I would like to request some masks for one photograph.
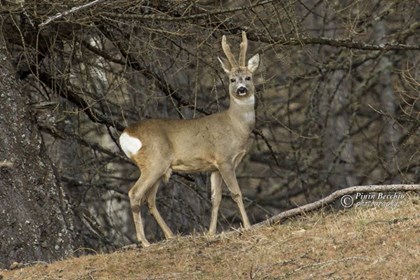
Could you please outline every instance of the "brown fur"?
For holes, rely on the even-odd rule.
[[[233,198],[239,207],[245,229],[250,226],[242,201],[242,196],[235,175],[235,169],[246,153],[250,143],[250,134],[255,124],[254,98],[255,90],[251,75],[260,62],[258,55],[250,59],[247,66],[227,65],[221,61],[223,69],[228,73],[230,81],[229,91],[230,95],[230,105],[228,110],[200,118],[187,120],[152,119],[138,122],[128,127],[124,132],[140,140],[142,144],[141,149],[131,157],[142,171],[139,179],[129,192],[130,201],[133,206],[146,202],[151,212],[168,239],[174,235],[160,215],[155,204],[155,197],[161,179],[168,181],[172,171],[192,173],[197,172],[212,172],[211,180],[213,209],[209,233],[214,234],[216,230],[217,214],[221,198],[221,183],[223,179],[231,192]],[[144,233],[143,224],[138,207],[132,207],[138,240],[145,246],[149,245]],[[244,60],[247,41],[244,33],[241,49],[241,60]],[[222,39],[223,49],[230,51],[225,38]],[[231,53],[225,53],[231,62],[233,57]]]

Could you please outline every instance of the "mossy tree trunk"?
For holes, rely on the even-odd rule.
[[[73,253],[75,246],[75,234],[73,230],[72,214],[62,188],[57,179],[52,163],[48,157],[39,130],[32,118],[28,107],[29,97],[20,90],[21,83],[16,79],[5,50],[3,38],[0,38],[0,175],[0,268],[7,268],[14,262],[25,264],[40,261],[51,261],[63,258]]]

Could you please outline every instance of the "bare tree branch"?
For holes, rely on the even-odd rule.
[[[123,131],[125,128],[125,126],[115,120],[113,120],[101,113],[90,105],[88,101],[80,95],[76,93],[65,87],[66,83],[60,79],[56,79],[52,77],[45,73],[44,73],[38,78],[44,83],[50,87],[55,87],[59,88],[58,92],[61,96],[74,104],[82,110],[89,118],[89,119],[95,123],[106,124],[104,125],[115,127],[119,131]]]
[[[1,161],[0,164],[0,168],[6,167],[9,168],[9,167],[13,167],[13,163],[11,161],[3,160],[5,161]]]
[[[47,25],[51,22],[62,17],[75,13],[83,9],[85,9],[101,3],[102,2],[107,1],[105,0],[94,0],[94,1],[87,3],[83,5],[74,7],[69,10],[62,12],[60,12],[53,16],[48,18],[48,19],[40,24],[39,23],[39,27],[43,27]]]
[[[378,50],[382,51],[399,50],[420,50],[420,45],[412,45],[396,43],[392,43],[370,44],[363,42],[354,41],[350,39],[335,39],[323,37],[309,37],[289,38],[285,39],[280,37],[273,37],[272,39],[264,38],[260,36],[249,36],[249,40],[255,40],[266,41],[275,45],[326,45],[336,47],[352,49],[369,50],[375,51]],[[266,49],[272,48],[272,45],[266,47]]]
[[[257,3],[249,5],[232,8],[224,9],[219,9],[191,15],[187,16],[181,16],[177,17],[164,15],[165,16],[154,14],[125,14],[108,12],[104,12],[100,13],[100,16],[112,18],[116,19],[135,20],[155,20],[172,22],[173,21],[185,21],[199,19],[217,15],[227,14],[254,8],[260,6],[274,2],[274,0],[266,0],[264,1],[257,1]]]

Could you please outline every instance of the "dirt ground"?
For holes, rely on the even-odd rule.
[[[203,235],[181,236],[171,240],[154,244],[148,248],[138,248],[122,250],[109,254],[96,253],[92,255],[60,261],[50,264],[43,263],[31,264],[21,268],[0,271],[0,279],[154,279],[344,279],[420,279],[420,199],[418,195],[410,195],[403,199],[396,207],[373,207],[363,206],[337,212],[317,212],[289,221],[284,224],[264,227],[243,232],[225,232],[214,237]]]

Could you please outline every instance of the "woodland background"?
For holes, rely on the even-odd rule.
[[[257,120],[252,149],[236,171],[244,195],[247,211],[253,224],[281,211],[319,199],[338,189],[356,185],[420,182],[419,129],[420,124],[419,49],[420,9],[417,1],[302,1],[180,1],[11,1],[1,0],[0,74],[0,267],[8,267],[11,262],[50,261],[75,254],[110,251],[136,241],[127,193],[140,174],[136,167],[122,154],[117,142],[119,134],[128,123],[147,118],[196,118],[226,109],[228,104],[227,79],[216,57],[222,56],[221,37],[226,35],[234,51],[238,49],[241,31],[247,31],[249,41],[248,56],[260,53],[262,62],[255,76],[257,94],[256,116]],[[161,186],[157,202],[163,216],[173,231],[182,234],[207,231],[211,208],[209,174],[174,174],[168,184]],[[225,188],[218,231],[240,226],[236,207]],[[147,237],[155,242],[164,236],[145,209]]]

